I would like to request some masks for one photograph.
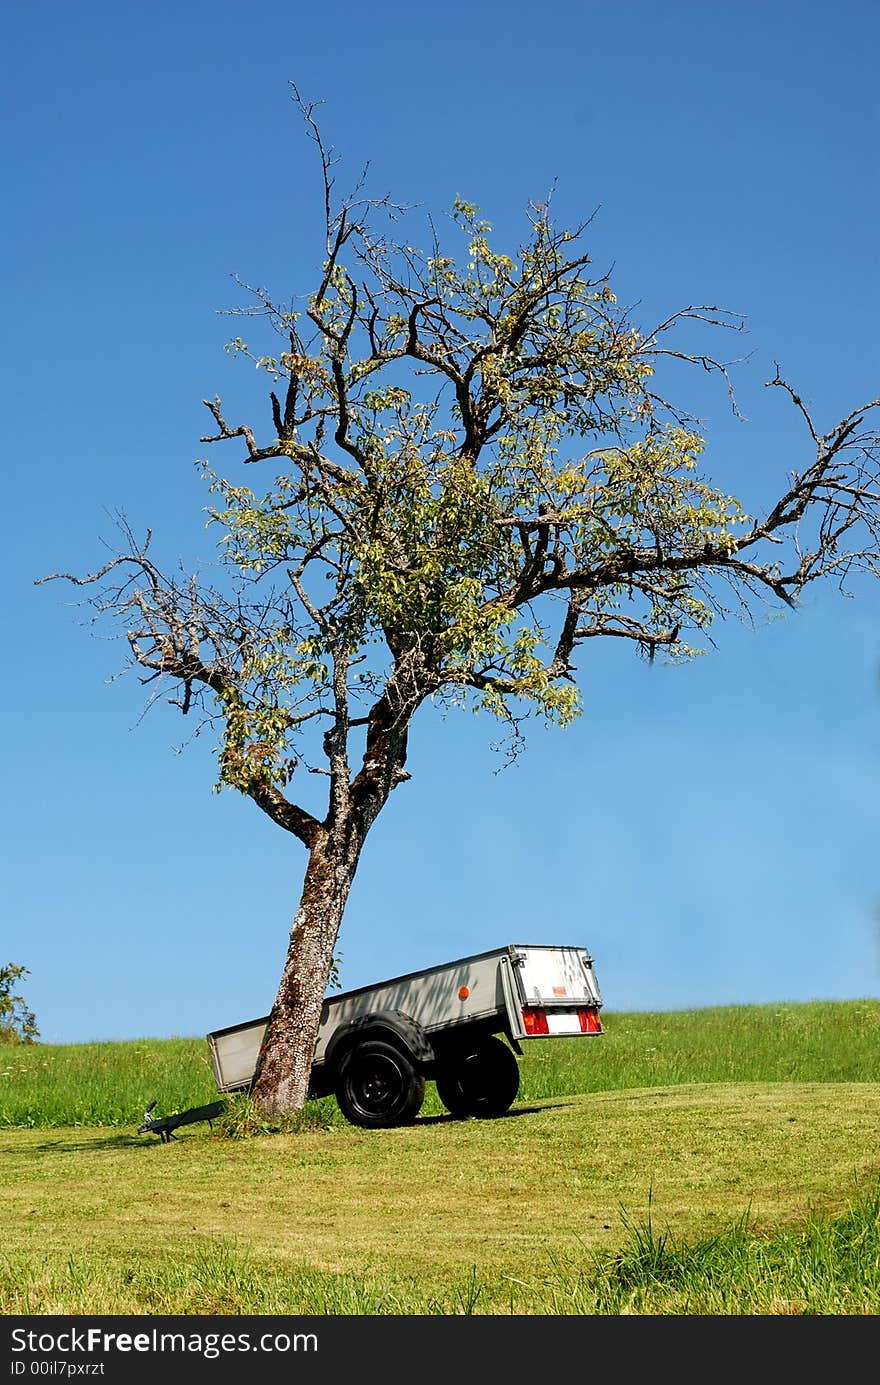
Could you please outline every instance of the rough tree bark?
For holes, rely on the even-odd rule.
[[[345,827],[328,831],[322,827],[311,849],[302,892],[290,936],[288,950],[263,1046],[258,1074],[252,1090],[255,1100],[267,1111],[281,1113],[300,1109],[307,1098],[314,1042],[331,970],[337,938],[363,843],[356,834]]]

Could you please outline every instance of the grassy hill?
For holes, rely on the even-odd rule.
[[[604,1034],[590,1039],[536,1039],[524,1044],[519,1102],[583,1093],[706,1082],[880,1082],[880,1000],[868,1000],[732,1007],[653,1013],[603,1013]],[[209,1102],[217,1095],[205,1040],[199,1037],[84,1044],[0,1046],[0,1127],[89,1126],[136,1127],[146,1104],[155,1097],[164,1112]],[[313,1103],[309,1113],[314,1124],[344,1123],[334,1101]],[[430,1084],[423,1116],[443,1112]]]
[[[156,1096],[162,1113],[216,1096],[203,1039],[142,1040],[124,1043],[0,1048],[0,1182],[4,1235],[0,1258],[0,1313],[576,1313],[769,1313],[875,1314],[880,1312],[880,1002],[869,1000],[646,1014],[605,1014],[606,1034],[594,1040],[537,1040],[525,1051],[520,1096],[508,1116],[493,1121],[455,1121],[445,1115],[430,1084],[423,1112],[412,1127],[371,1133],[346,1124],[332,1099],[312,1104],[304,1118],[261,1138],[241,1139],[241,1120],[186,1128],[170,1146],[134,1131],[146,1102]]]

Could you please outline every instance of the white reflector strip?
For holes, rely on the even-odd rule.
[[[546,1015],[550,1035],[571,1034],[581,1034],[581,1029],[577,1013],[567,1012],[555,1012],[547,1010]]]

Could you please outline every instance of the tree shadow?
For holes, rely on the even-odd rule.
[[[50,1140],[28,1147],[31,1154],[64,1154],[95,1150],[119,1149],[136,1147],[142,1143],[138,1136],[119,1133],[95,1139],[84,1140],[80,1139],[68,1139]],[[24,1147],[19,1145],[0,1145],[0,1155],[7,1154],[12,1155],[21,1154]]]
[[[139,1146],[142,1142],[136,1135],[121,1135],[109,1136],[91,1140],[74,1140],[62,1142],[58,1145],[45,1144],[37,1146],[37,1150],[49,1152],[53,1149],[58,1149],[62,1152],[80,1152],[93,1149],[102,1150],[132,1148]]]

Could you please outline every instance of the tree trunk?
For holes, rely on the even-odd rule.
[[[351,784],[344,746],[347,715],[324,740],[331,763],[331,801],[327,818],[320,824],[309,817],[307,834],[299,817],[294,825],[289,821],[290,804],[275,818],[308,843],[310,853],[302,894],[292,928],[287,957],[266,1032],[252,1095],[263,1109],[274,1114],[294,1114],[305,1105],[323,1005],[341,921],[366,836],[394,787],[410,777],[405,770],[409,723],[425,692],[409,664],[405,665],[407,695],[402,697],[396,682],[399,669],[370,713],[363,766]]]
[[[274,1114],[292,1114],[300,1110],[306,1101],[317,1035],[337,937],[364,839],[350,831],[322,831],[311,850],[300,903],[293,924],[286,961],[270,1017],[252,1096],[263,1109]]]

